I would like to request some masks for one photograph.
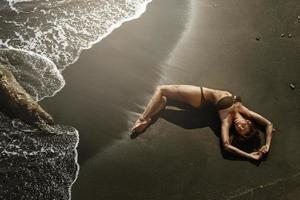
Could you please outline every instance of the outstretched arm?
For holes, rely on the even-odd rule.
[[[242,106],[242,111],[241,109],[242,114],[246,116],[247,118],[256,122],[264,126],[265,127],[266,141],[265,145],[262,147],[260,151],[265,154],[266,153],[268,152],[270,147],[273,133],[273,124],[268,120],[264,117],[257,113],[250,110],[244,106]]]
[[[228,151],[244,157],[251,159],[257,160],[261,159],[262,155],[262,153],[260,152],[256,152],[248,153],[237,148],[232,145],[231,145],[229,137],[229,130],[231,123],[227,120],[223,120],[222,122],[221,133],[221,137],[224,148],[224,149]]]

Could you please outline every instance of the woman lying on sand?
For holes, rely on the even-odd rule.
[[[271,143],[273,128],[273,126],[271,122],[262,116],[248,109],[243,105],[240,97],[232,95],[230,92],[203,87],[199,87],[190,85],[162,85],[157,87],[153,96],[143,112],[135,123],[133,127],[130,131],[130,134],[133,134],[143,132],[150,123],[152,115],[153,116],[165,107],[168,99],[184,102],[196,108],[201,108],[205,106],[213,106],[218,112],[222,124],[221,129],[221,137],[224,148],[228,151],[247,158],[256,160],[260,160],[264,154],[268,153]],[[229,138],[230,135],[229,130],[232,125],[234,126],[239,137],[243,140],[247,140],[253,137],[258,133],[252,121],[258,123],[266,127],[266,141],[265,145],[261,147],[259,151],[248,153],[232,145]]]

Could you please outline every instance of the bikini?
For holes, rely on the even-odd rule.
[[[234,103],[238,102],[242,102],[241,97],[233,95],[229,96],[226,96],[217,101],[216,105],[215,106],[217,110],[220,110],[225,109],[231,107]]]
[[[239,96],[232,95],[230,96],[226,96],[217,101],[213,106],[217,109],[215,110],[220,110],[225,109],[231,107],[234,103],[238,102],[242,102],[241,97]],[[199,87],[201,88],[201,103],[200,107],[207,105],[212,104],[211,102],[207,100],[204,96],[203,89],[203,87]]]

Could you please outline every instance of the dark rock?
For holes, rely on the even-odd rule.
[[[294,85],[296,84],[290,83],[290,85],[289,85],[292,90],[293,88],[293,90],[297,87]]]
[[[53,124],[53,118],[33,99],[17,81],[11,72],[7,70],[5,66],[0,65],[0,109],[9,116],[13,118],[18,118],[25,122],[29,124],[34,125],[40,128],[40,125]]]
[[[0,199],[6,200],[25,199],[50,199],[69,200],[71,197],[71,188],[77,177],[79,166],[77,162],[77,153],[76,149],[79,139],[78,131],[74,128],[61,125],[52,125],[53,121],[52,117],[30,96],[16,80],[12,73],[4,66],[0,64],[0,164]],[[51,127],[53,135],[45,134],[45,130],[40,124]]]

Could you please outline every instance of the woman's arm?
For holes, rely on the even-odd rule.
[[[256,152],[248,153],[241,150],[235,147],[230,144],[229,134],[229,130],[231,123],[227,120],[226,119],[222,121],[221,134],[222,144],[223,142],[224,149],[228,151],[244,157],[251,159],[257,160],[261,159],[262,155],[262,153],[260,152]]]
[[[265,145],[261,148],[261,152],[263,153],[267,153],[269,150],[271,143],[273,132],[273,124],[268,120],[266,118],[255,112],[250,110],[244,106],[242,106],[242,111],[241,109],[242,114],[246,116],[247,118],[256,122],[264,126],[265,126],[266,141]]]

